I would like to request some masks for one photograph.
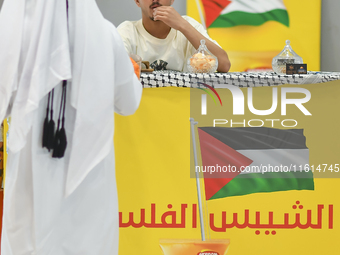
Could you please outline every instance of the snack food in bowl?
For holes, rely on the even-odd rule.
[[[218,62],[217,58],[212,54],[210,53],[205,44],[205,40],[201,40],[201,44],[199,48],[195,53],[188,61],[188,62],[187,66],[189,71],[193,73],[212,73],[216,71],[217,70]]]
[[[203,54],[199,52],[199,53],[194,54],[190,59],[190,65],[192,69],[193,72],[198,73],[207,73],[214,72],[216,69],[216,62],[215,58],[209,55],[208,56]]]

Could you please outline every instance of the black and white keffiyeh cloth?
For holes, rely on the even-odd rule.
[[[202,74],[185,73],[173,71],[155,71],[151,73],[141,73],[141,81],[144,87],[144,88],[161,87],[197,87],[200,81],[216,88],[223,88],[224,85],[232,85],[240,87],[252,87],[275,86],[287,84],[308,84],[323,83],[340,79],[340,72],[308,72],[308,74],[283,75],[279,75],[274,72],[266,72],[250,73],[246,72],[224,73]]]

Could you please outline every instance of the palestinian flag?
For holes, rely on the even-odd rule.
[[[282,0],[201,0],[204,7],[206,19],[206,26],[211,28],[222,27],[232,27],[240,25],[244,25],[259,26],[268,21],[276,21],[288,27],[289,27],[289,17],[285,6]]]
[[[208,200],[232,196],[237,196],[263,192],[269,192],[295,190],[314,190],[314,186],[313,175],[311,171],[305,171],[305,167],[309,165],[309,151],[306,145],[306,140],[302,129],[293,129],[285,130],[261,127],[228,128],[220,127],[202,127],[198,129],[202,159],[202,166],[197,167],[196,171],[203,172],[204,178],[206,199]]]

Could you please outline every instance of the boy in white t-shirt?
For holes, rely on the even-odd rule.
[[[227,54],[217,43],[210,38],[202,25],[195,20],[187,16],[182,16],[171,6],[175,0],[134,0],[141,9],[142,13],[142,19],[137,21],[125,21],[118,26],[118,30],[123,39],[126,50],[130,53],[139,55],[144,60],[150,62],[151,68],[158,70],[168,70],[187,71],[186,63],[188,58],[192,56],[200,44],[200,39],[205,39],[206,45],[210,52],[218,58],[218,72],[228,72],[230,68],[230,62]]]

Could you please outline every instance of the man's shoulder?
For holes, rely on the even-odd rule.
[[[137,21],[125,21],[120,24],[117,28],[119,32],[124,31],[130,31],[136,29],[138,22],[140,22],[139,20]]]

